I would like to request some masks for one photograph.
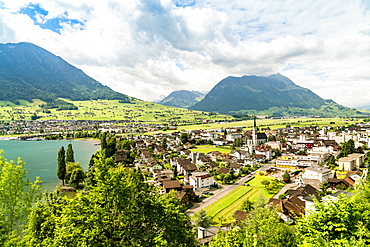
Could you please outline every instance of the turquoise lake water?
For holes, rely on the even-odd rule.
[[[58,150],[63,146],[66,151],[68,144],[72,144],[74,152],[75,161],[81,163],[82,168],[86,171],[92,154],[94,154],[100,147],[100,145],[95,145],[101,142],[94,140],[53,140],[31,141],[4,140],[0,140],[0,150],[4,150],[3,156],[8,160],[14,160],[16,164],[19,156],[26,165],[25,166],[28,173],[27,176],[31,181],[34,181],[36,176],[39,176],[42,182],[43,189],[46,189],[50,192],[62,183],[56,176]]]

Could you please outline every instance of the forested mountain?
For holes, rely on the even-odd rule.
[[[19,43],[15,44],[9,43],[0,45],[0,100],[7,100],[16,103],[20,99],[31,101],[34,99],[40,99],[47,102],[51,102],[58,98],[68,98],[72,100],[111,99],[116,99],[129,102],[128,96],[116,92],[85,74],[84,72],[68,63],[60,57],[56,56],[42,48],[30,43]]]
[[[170,94],[165,98],[161,101],[157,103],[168,106],[172,106],[184,108],[188,108],[192,106],[198,102],[203,99],[204,95],[203,93],[195,91],[179,90],[181,91],[175,91]]]
[[[279,74],[275,74],[267,77],[257,76],[227,77],[220,82],[206,95],[204,99],[190,108],[196,110],[234,114],[241,113],[262,112],[273,115],[301,115],[314,114],[318,115],[325,114],[332,114],[336,115],[340,112],[345,113],[358,114],[357,109],[352,109],[339,105],[331,100],[325,100],[320,97],[308,89],[299,86],[294,83],[288,78]]]

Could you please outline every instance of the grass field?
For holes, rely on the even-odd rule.
[[[77,106],[79,110],[66,110],[58,111],[55,109],[48,109],[51,113],[44,113],[40,107],[44,102],[36,100],[32,103],[25,101],[20,101],[20,105],[14,105],[12,102],[0,101],[0,120],[30,120],[32,115],[35,113],[39,116],[41,120],[55,119],[64,120],[127,120],[136,122],[143,121],[147,123],[164,123],[168,124],[170,122],[178,125],[199,122],[206,120],[212,121],[219,120],[229,120],[234,119],[230,116],[219,114],[211,114],[207,112],[196,111],[173,107],[132,99],[132,103],[121,103],[117,100],[99,100],[77,101],[71,101],[64,99],[65,101],[70,102]]]
[[[131,103],[120,103],[116,100],[112,100],[66,101],[72,103],[78,107],[78,110],[68,110],[58,111],[55,109],[48,109],[51,113],[44,113],[40,107],[44,102],[37,100],[31,103],[20,99],[20,104],[16,105],[10,102],[4,101],[0,101],[0,120],[30,120],[32,115],[36,113],[40,120],[56,119],[63,120],[126,120],[132,122],[141,122],[159,124],[168,124],[179,125],[178,130],[188,130],[201,129],[205,130],[212,129],[218,129],[232,127],[239,127],[244,130],[250,130],[253,126],[253,120],[235,122],[231,116],[198,111],[194,111],[186,109],[160,105],[158,104],[133,99]],[[331,125],[336,126],[342,126],[351,124],[361,122],[362,118],[296,118],[292,119],[258,119],[257,124],[259,128],[267,128],[274,129],[288,126],[295,127],[299,126],[302,127],[314,125],[323,126]],[[201,124],[204,121],[209,121],[209,123]],[[223,121],[218,123],[212,123],[216,121]]]
[[[255,176],[255,178],[248,182],[249,186],[241,186],[236,189],[217,201],[205,208],[205,210],[214,220],[216,224],[220,225],[221,223],[219,219],[224,217],[224,222],[233,222],[233,215],[236,210],[240,209],[243,202],[247,199],[252,201],[256,201],[260,197],[267,199],[271,198],[275,194],[279,191],[282,186],[269,193],[260,182],[264,179],[273,179],[272,177],[260,176]]]
[[[193,152],[205,153],[206,154],[213,151],[218,151],[222,153],[226,153],[229,154],[231,150],[230,148],[218,147],[217,147],[210,145],[198,145],[200,146],[195,146],[195,149],[191,149],[192,153]]]

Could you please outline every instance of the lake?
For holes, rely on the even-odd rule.
[[[0,140],[0,150],[4,150],[3,156],[8,160],[14,160],[16,164],[19,156],[26,165],[25,166],[28,173],[27,177],[33,182],[36,176],[39,176],[42,182],[43,190],[47,189],[50,192],[62,183],[61,182],[56,175],[57,165],[57,158],[59,149],[63,146],[66,151],[68,144],[72,144],[74,152],[74,157],[76,162],[80,162],[83,169],[86,171],[92,154],[101,148],[100,147],[100,141],[96,140],[85,139],[83,140],[53,140],[31,141],[4,140]]]

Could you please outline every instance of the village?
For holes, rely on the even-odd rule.
[[[130,136],[135,141],[139,156],[136,160],[135,166],[147,175],[147,182],[157,187],[161,193],[167,193],[173,190],[177,192],[177,196],[183,203],[189,207],[188,211],[191,216],[207,205],[225,195],[224,191],[235,184],[233,188],[243,185],[257,174],[268,177],[273,177],[280,181],[285,181],[285,186],[268,201],[273,206],[279,206],[281,218],[285,221],[292,222],[313,207],[315,201],[334,200],[341,194],[351,195],[350,191],[363,181],[367,174],[366,168],[369,139],[370,124],[360,124],[347,128],[328,126],[320,128],[316,126],[306,127],[290,127],[271,130],[267,128],[258,130],[255,118],[253,130],[245,131],[237,127],[223,129],[179,131],[169,133],[161,132],[151,135]],[[198,237],[208,239],[202,242],[208,242],[222,227],[212,226],[209,230],[201,228]],[[230,152],[212,151],[206,153],[197,151],[197,147],[203,146],[214,147],[228,147]],[[127,158],[127,150],[118,150],[114,158],[117,163],[123,163]],[[234,215],[235,220],[244,219],[247,212],[237,210]],[[117,141],[127,138],[118,136]],[[288,174],[289,180],[284,175]],[[211,199],[217,195],[217,199]]]
[[[28,138],[53,136],[75,137],[74,131],[86,132],[87,138],[92,132],[114,134],[116,143],[127,141],[134,143],[133,147],[119,149],[119,144],[113,158],[117,165],[123,165],[128,169],[134,167],[142,171],[148,183],[158,188],[159,193],[163,194],[175,191],[179,199],[188,209],[188,214],[193,215],[239,186],[243,186],[257,175],[271,177],[284,184],[278,192],[267,199],[272,206],[279,206],[280,216],[284,221],[293,222],[314,207],[316,201],[334,200],[341,194],[351,195],[350,191],[366,178],[368,155],[370,124],[363,123],[344,128],[343,126],[329,126],[289,127],[273,129],[267,128],[258,129],[257,120],[254,119],[252,130],[245,130],[241,127],[221,127],[217,129],[201,130],[183,130],[168,126],[138,123],[129,125],[121,125],[117,122],[81,121],[49,121],[32,121],[24,122],[25,126],[15,123],[1,126],[1,131],[11,134],[17,133],[17,129],[22,129],[20,138]],[[202,243],[206,243],[220,230],[227,230],[228,224],[206,228],[199,228],[198,237]],[[246,217],[247,212],[236,210],[234,214],[235,222]],[[139,134],[145,131],[157,131],[150,134]],[[172,128],[172,132],[165,132]]]

